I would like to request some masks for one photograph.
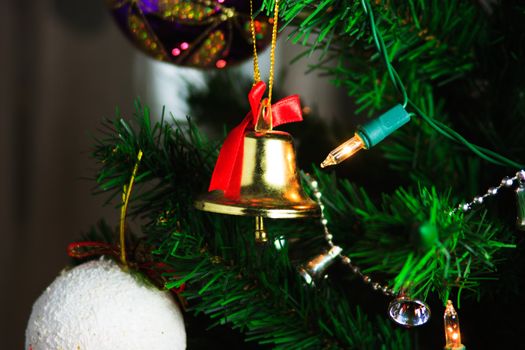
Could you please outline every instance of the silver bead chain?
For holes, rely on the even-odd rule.
[[[511,188],[517,180],[520,185],[525,185],[525,170],[520,170],[512,177],[505,176],[501,181],[499,185],[488,189],[485,194],[474,197],[472,201],[466,202],[460,204],[449,213],[452,214],[458,211],[467,212],[471,210],[476,206],[483,204],[487,198],[497,195],[502,188]],[[308,174],[304,174],[313,193],[316,201],[320,207],[321,217],[320,221],[323,227],[324,233],[324,237],[330,248],[334,247],[333,237],[328,228],[328,221],[324,215],[325,207],[321,199],[322,198],[322,194],[319,190],[317,181]],[[340,257],[344,265],[348,266],[353,273],[357,275],[367,284],[371,285],[372,289],[379,291],[388,296],[397,296],[393,289],[387,286],[374,281],[367,275],[363,274],[359,266],[352,263],[351,259],[347,256],[340,254]]]
[[[397,296],[398,294],[394,292],[392,288],[381,284],[372,280],[370,276],[363,274],[359,266],[352,263],[350,257],[340,254],[339,256],[343,264],[347,266],[351,271],[362,279],[364,283],[370,285],[372,289],[381,292],[387,296]],[[321,219],[320,221],[323,227],[324,233],[324,237],[330,248],[334,247],[333,237],[328,228],[328,221],[324,215],[325,207],[321,200],[322,194],[319,190],[317,181],[309,174],[305,174],[309,186],[313,192],[316,201],[320,207]]]
[[[461,203],[450,212],[450,215],[458,211],[467,212],[471,210],[475,207],[484,203],[485,199],[492,197],[498,194],[500,189],[505,188],[512,188],[517,180],[522,185],[525,181],[525,170],[520,170],[512,177],[507,176],[503,178],[498,186],[491,187],[487,190],[485,194],[481,195],[475,196],[471,202],[465,202]]]

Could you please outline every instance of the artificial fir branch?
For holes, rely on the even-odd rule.
[[[258,249],[253,240],[251,219],[203,213],[193,208],[193,201],[198,194],[205,191],[217,153],[217,147],[203,138],[192,124],[173,126],[163,122],[151,124],[148,109],[136,104],[136,118],[130,123],[120,118],[106,124],[105,138],[100,140],[93,153],[101,166],[97,179],[100,187],[109,194],[119,192],[129,177],[138,148],[145,153],[136,179],[137,193],[133,197],[131,213],[139,214],[147,220],[142,229],[153,249],[154,259],[168,264],[176,271],[168,287],[187,284],[185,295],[192,303],[192,311],[205,313],[222,324],[227,323],[245,333],[248,339],[282,348],[377,348],[385,344],[392,349],[409,349],[408,335],[383,320],[365,316],[354,305],[348,291],[343,291],[336,281],[325,282],[319,289],[309,289],[301,283],[294,269],[298,258],[292,257],[294,250],[315,254],[323,247],[320,226],[309,220],[271,221],[268,230],[299,241],[295,247],[291,244],[280,252],[271,246]],[[409,289],[413,294],[431,297],[435,293],[445,300],[453,288],[477,293],[479,280],[486,277],[495,278],[494,270],[501,261],[501,250],[511,246],[504,230],[476,214],[463,217],[459,214],[449,215],[449,197],[423,185],[418,191],[400,190],[384,197],[381,206],[374,203],[365,190],[315,170],[326,201],[327,211],[337,244],[344,245],[346,252],[371,272],[390,279],[398,289]]]
[[[456,179],[456,185],[460,185],[460,178],[470,177],[481,170],[472,166],[477,162],[472,157],[464,154],[461,147],[451,144],[446,138],[458,140],[443,122],[448,121],[442,98],[435,96],[436,90],[473,72],[479,58],[474,54],[477,48],[487,41],[490,18],[482,12],[481,7],[474,3],[451,1],[409,1],[375,2],[373,8],[376,24],[388,51],[388,59],[396,68],[412,101],[410,105],[418,114],[424,113],[426,122],[436,125],[431,128],[415,121],[392,136],[394,147],[385,143],[381,147],[387,159],[396,161],[391,163],[394,169],[409,174],[415,180],[439,186],[443,179]],[[312,67],[332,76],[335,84],[346,88],[358,106],[356,112],[365,111],[372,116],[402,100],[391,81],[392,71],[382,63],[373,43],[373,37],[367,24],[369,20],[362,7],[365,1],[330,1],[314,2],[293,0],[284,2],[280,9],[284,22],[294,29],[290,37],[293,42],[299,41],[308,47],[307,52],[321,50],[327,55]],[[502,162],[491,152],[462,141],[465,146],[484,158],[498,164],[512,164],[507,159]],[[509,152],[494,141],[498,139],[497,135],[486,139],[499,149]],[[493,128],[479,124],[479,134],[485,134]],[[506,12],[514,18],[518,17],[519,10],[514,8],[514,13]],[[270,9],[274,1],[267,0],[264,5]],[[440,129],[442,134],[449,134],[445,139],[436,132],[436,128]],[[521,160],[521,154],[514,150],[515,159]],[[509,134],[524,135],[513,128]],[[435,170],[440,165],[444,165],[440,170],[440,177]],[[518,52],[523,51],[511,42],[508,46],[516,46]],[[506,141],[509,149],[516,147]],[[521,115],[514,112],[505,115]],[[464,166],[466,158],[469,166]],[[479,115],[488,115],[483,111]],[[458,111],[450,111],[457,115]]]
[[[495,278],[496,265],[501,262],[505,253],[501,248],[515,248],[513,234],[502,225],[489,221],[483,213],[473,213],[466,216],[458,212],[451,213],[451,205],[449,195],[439,195],[434,188],[420,187],[417,192],[401,188],[391,195],[383,194],[381,207],[376,206],[364,190],[346,181],[334,182],[332,177],[317,171],[321,190],[326,198],[327,215],[332,223],[335,238],[349,247],[348,254],[358,263],[366,267],[364,272],[392,276],[393,285],[397,290],[408,289],[414,295],[426,299],[430,292],[436,292],[444,303],[454,287],[460,292],[465,288],[475,294],[479,293],[479,281],[488,278]]]
[[[205,155],[216,154],[216,149],[201,139],[192,125],[186,131],[161,123],[150,127],[148,111],[137,105],[138,129],[119,118],[113,123],[114,137],[100,142],[93,154],[101,161],[102,168],[97,179],[101,187],[107,190],[117,191],[120,186],[115,179],[124,179],[129,170],[125,164],[133,161],[130,156],[137,147],[144,150],[143,162],[136,181],[137,185],[153,182],[154,186],[134,196],[133,211],[149,219],[143,230],[153,248],[154,255],[161,261],[169,264],[176,272],[174,283],[168,283],[169,287],[188,284],[185,295],[189,300],[195,300],[192,309],[196,312],[204,312],[221,323],[228,323],[246,333],[248,339],[271,344],[278,348],[289,349],[310,347],[343,348],[366,348],[380,346],[377,341],[391,343],[393,349],[408,348],[406,335],[387,327],[384,321],[379,321],[380,329],[358,313],[354,320],[352,305],[342,301],[345,295],[330,289],[323,290],[326,295],[320,296],[316,290],[304,289],[285,251],[267,250],[261,253],[246,233],[251,231],[251,222],[237,218],[219,217],[201,213],[192,208],[193,197],[205,187],[205,182],[192,182],[189,177],[209,176],[213,159]],[[373,336],[378,332],[383,335],[378,339]],[[316,234],[316,230],[310,230],[311,237]],[[188,230],[189,234],[182,233],[181,229]],[[308,238],[307,231],[301,235]]]
[[[401,76],[407,79],[417,78],[416,84],[422,82],[445,83],[460,77],[473,68],[473,46],[483,35],[486,25],[479,9],[473,4],[454,1],[425,1],[411,0],[409,1],[391,1],[386,4],[377,2],[373,9],[376,13],[377,25],[389,50],[389,59],[398,69]],[[389,106],[387,102],[397,95],[388,84],[384,68],[374,47],[368,23],[368,17],[364,12],[361,1],[303,1],[289,0],[282,3],[280,11],[283,22],[293,28],[290,38],[293,42],[300,42],[309,46],[308,51],[322,50],[327,53],[333,53],[330,57],[337,62],[336,68],[326,64],[317,66],[333,75],[335,81],[346,86],[350,95],[355,97],[358,104],[370,113]],[[274,0],[269,0],[265,2],[266,8],[272,8]],[[297,16],[302,17],[293,22]],[[429,7],[436,11],[428,11]]]
[[[335,301],[345,297],[336,291],[325,290],[319,293],[314,290],[302,288],[299,280],[291,281],[284,275],[279,273],[279,268],[274,262],[282,257],[273,255],[274,268],[270,270],[258,269],[250,269],[250,264],[234,265],[220,257],[209,254],[206,248],[196,246],[182,253],[177,249],[173,250],[173,245],[180,245],[182,233],[176,233],[173,240],[165,239],[164,252],[168,253],[168,258],[164,260],[173,266],[177,266],[184,278],[176,281],[175,285],[184,281],[189,286],[183,294],[191,301],[195,301],[191,311],[204,313],[221,324],[229,323],[246,334],[248,340],[257,341],[262,344],[273,344],[274,348],[291,349],[316,348],[363,348],[374,347],[381,344],[370,340],[376,332],[374,324],[358,312],[355,317],[354,308],[343,302],[334,309]],[[404,344],[407,340],[404,336],[387,328],[386,333],[382,332],[382,338],[392,345],[392,349],[402,349],[395,343]],[[196,242],[191,234],[185,241]],[[196,252],[201,252],[200,259],[195,259]],[[268,260],[264,266],[272,264]],[[360,333],[353,334],[353,329]],[[155,253],[163,254],[160,250]]]

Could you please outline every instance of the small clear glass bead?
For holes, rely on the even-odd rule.
[[[375,290],[379,290],[381,287],[382,286],[378,283],[376,282],[372,284],[372,288]]]
[[[327,240],[332,240],[333,239],[333,235],[331,234],[327,234],[326,237]]]
[[[507,177],[506,177],[502,179],[501,184],[502,186],[507,187],[511,187],[513,184],[513,180],[511,178]]]
[[[357,274],[357,273],[361,272],[360,271],[359,267],[356,266],[352,266],[352,272]]]
[[[464,203],[460,205],[460,208],[461,210],[466,212],[467,211],[470,209],[470,205],[468,203]]]
[[[317,188],[318,186],[318,182],[314,180],[315,181],[313,181],[310,183],[312,188]]]
[[[482,204],[483,202],[483,197],[479,196],[478,196],[474,198],[474,202],[477,204]]]
[[[321,198],[322,195],[321,192],[315,192],[314,194],[316,198],[319,198],[317,199]]]
[[[496,187],[491,187],[493,188],[489,188],[487,192],[490,195],[496,195],[498,192],[498,188]]]
[[[328,224],[328,220],[326,218],[322,218],[321,222],[323,225],[327,225]]]

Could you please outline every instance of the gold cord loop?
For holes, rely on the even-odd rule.
[[[268,99],[268,108],[272,109],[271,108],[271,101],[273,88],[274,78],[275,52],[277,37],[278,22],[279,0],[275,0],[274,14],[273,19],[273,23],[270,54],[270,69],[269,76]],[[253,55],[253,62],[254,84],[259,82],[261,80],[258,56],[257,52],[256,39],[255,26],[253,14],[253,0],[250,0],[250,27],[253,45],[254,54]]]
[[[277,34],[278,22],[278,18],[279,0],[275,0],[274,16],[273,20],[274,20],[272,31],[272,36],[270,56],[270,67],[269,80],[268,103],[270,107],[271,105],[272,95],[274,76],[275,51],[276,46]]]
[[[260,73],[257,53],[256,38],[255,27],[253,15],[253,0],[250,0],[250,27],[253,46],[253,66],[254,84],[258,83],[261,79],[260,78]]]

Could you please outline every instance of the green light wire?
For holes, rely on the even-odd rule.
[[[405,108],[408,103],[408,96],[404,85],[400,79],[399,76],[390,62],[384,41],[381,34],[377,30],[375,23],[374,15],[370,5],[368,1],[363,0],[361,1],[365,11],[369,16],[373,38],[379,53],[382,57],[384,62],[385,62],[388,73],[394,85],[403,96],[403,107]]]
[[[394,67],[392,65],[383,39],[381,34],[377,29],[372,7],[368,0],[361,0],[364,11],[369,17],[370,26],[374,42],[377,49],[384,62],[389,76],[394,86],[401,94],[403,98],[403,105],[404,109],[408,105],[416,111],[421,117],[427,123],[439,133],[448,139],[463,145],[479,157],[491,163],[503,166],[510,166],[519,169],[524,168],[524,165],[507,158],[495,152],[480,146],[471,143],[453,129],[441,122],[432,118],[425,113],[412,101],[409,98],[403,83]]]

